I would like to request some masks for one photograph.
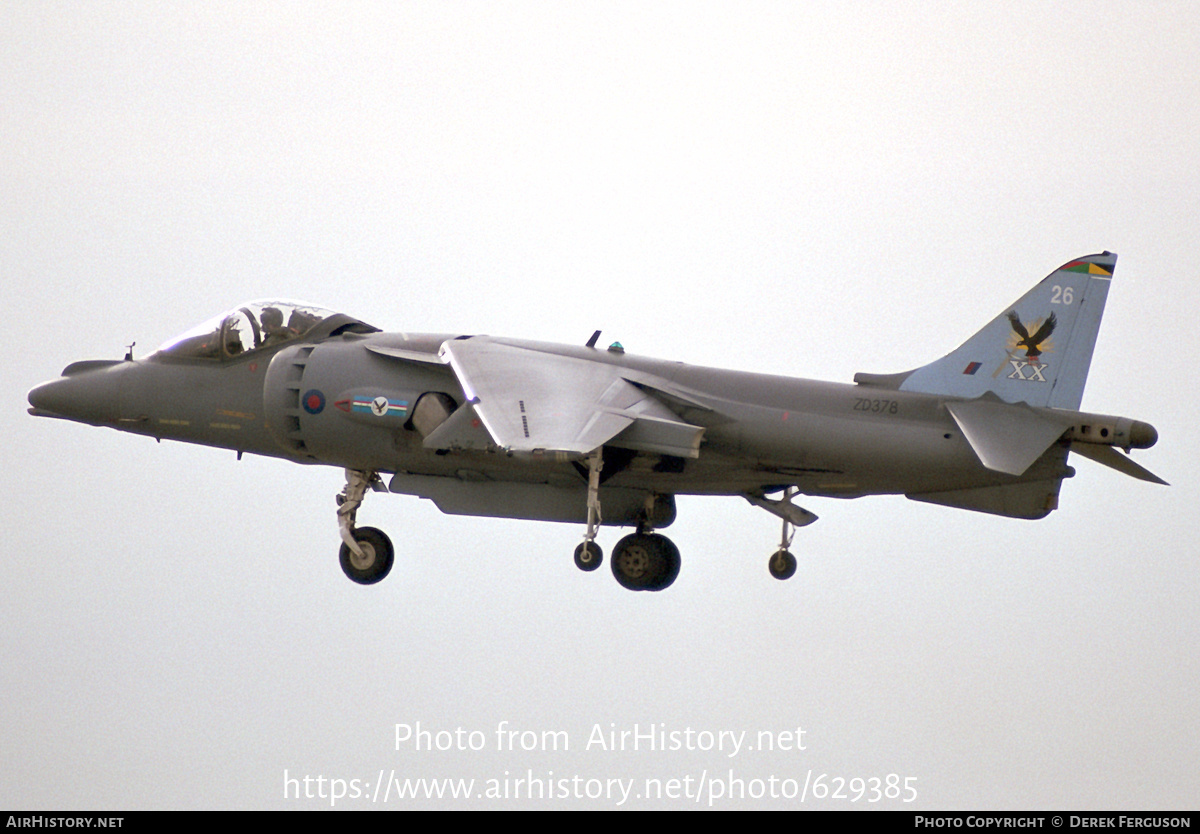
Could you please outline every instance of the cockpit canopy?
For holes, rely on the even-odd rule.
[[[302,337],[327,318],[338,314],[313,305],[286,301],[261,300],[247,303],[207,321],[162,345],[155,353],[173,357],[227,360],[260,349],[279,345]]]

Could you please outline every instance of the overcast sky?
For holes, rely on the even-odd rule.
[[[1197,807],[1200,547],[1196,542],[1197,219],[1200,215],[1200,7],[1193,3],[63,3],[7,1],[0,11],[0,292],[9,320],[2,389],[4,558],[0,565],[0,806],[50,809],[330,807],[333,779],[368,794],[335,807],[613,807],[635,779],[626,807],[1017,809],[1181,809]],[[27,416],[26,392],[74,360],[141,354],[245,298],[296,297],[348,312],[386,330],[479,333],[581,343],[597,328],[635,354],[834,381],[915,368],[951,350],[1062,262],[1108,248],[1120,256],[1082,407],[1153,422],[1162,440],[1135,458],[1173,485],[1144,484],[1074,455],[1058,511],[1039,523],[1004,519],[891,498],[802,500],[821,520],[797,533],[798,575],[782,584],[766,573],[779,521],[739,499],[680,498],[671,536],[684,555],[679,580],[664,594],[629,594],[604,570],[584,575],[570,560],[582,526],[445,516],[419,498],[370,494],[358,519],[390,532],[398,564],[383,584],[359,588],[338,569],[335,504],[343,473]],[[818,778],[914,780],[915,802],[769,798],[638,799],[645,779],[781,789]],[[370,801],[376,780],[476,779],[468,800]],[[593,734],[638,726],[725,749],[604,750]],[[480,733],[482,750],[426,751],[396,740],[396,724]],[[572,795],[512,800],[515,779],[532,776]],[[560,749],[501,750],[500,724]]]

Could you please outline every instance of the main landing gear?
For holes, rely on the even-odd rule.
[[[387,491],[376,471],[348,470],[346,472],[347,484],[337,497],[339,529],[343,542],[340,548],[340,564],[347,577],[357,583],[367,585],[374,584],[385,578],[391,570],[394,560],[394,550],[390,539],[381,531],[372,527],[355,527],[356,512],[362,502],[367,487],[377,491]]]
[[[613,551],[611,563],[612,572],[618,583],[627,589],[657,591],[667,588],[675,581],[680,569],[681,561],[678,549],[667,537],[651,532],[652,520],[658,517],[658,498],[650,495],[636,533],[626,536],[620,540]],[[585,571],[595,571],[603,562],[603,552],[595,539],[602,517],[599,496],[600,473],[603,466],[602,448],[598,448],[588,455],[586,461],[588,469],[587,528],[584,539],[576,548],[574,558],[576,566]]]
[[[626,589],[638,591],[644,590],[659,591],[669,587],[677,577],[681,566],[679,549],[664,535],[640,531],[624,537],[617,544],[612,557],[612,569],[615,579]]]

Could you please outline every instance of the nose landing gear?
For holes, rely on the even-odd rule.
[[[359,584],[374,584],[385,578],[391,570],[394,560],[394,548],[386,534],[376,528],[355,526],[356,512],[362,502],[367,487],[380,491],[387,491],[376,471],[346,470],[347,484],[337,497],[339,530],[343,541],[339,553],[340,564],[347,577]]]

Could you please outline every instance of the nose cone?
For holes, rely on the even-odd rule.
[[[59,417],[86,423],[101,424],[116,422],[120,416],[121,370],[120,363],[105,363],[97,367],[77,368],[73,365],[64,370],[64,377],[38,386],[29,392],[28,400],[32,407],[29,412],[37,416]]]

